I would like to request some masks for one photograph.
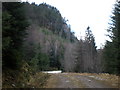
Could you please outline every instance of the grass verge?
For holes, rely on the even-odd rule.
[[[34,75],[29,73],[28,71],[28,73],[22,72],[15,70],[8,70],[7,68],[7,72],[6,70],[2,75],[2,88],[42,88],[46,82],[50,75],[44,73],[38,72],[34,74]]]

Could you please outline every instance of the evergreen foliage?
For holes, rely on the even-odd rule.
[[[2,30],[3,36],[3,67],[14,68],[15,70],[17,66],[18,68],[22,67],[22,60],[27,61],[30,66],[36,68],[37,70],[39,65],[39,69],[44,70],[42,65],[41,64],[42,62],[46,63],[47,66],[43,65],[48,68],[49,66],[52,67],[59,68],[59,70],[61,66],[60,61],[60,59],[63,58],[63,51],[59,50],[59,51],[56,55],[56,52],[54,48],[55,47],[54,43],[55,43],[54,41],[52,46],[51,44],[51,51],[49,51],[48,55],[43,53],[42,51],[37,52],[38,47],[41,47],[41,45],[34,43],[35,41],[28,43],[30,44],[26,46],[24,42],[26,42],[26,37],[28,37],[28,31],[26,27],[31,26],[34,22],[34,25],[39,26],[37,27],[45,28],[53,32],[53,34],[59,35],[61,37],[65,39],[69,39],[69,41],[74,42],[76,39],[70,30],[70,27],[66,24],[66,20],[62,18],[61,14],[60,13],[56,8],[45,3],[44,3],[37,5],[34,3],[30,4],[27,2],[19,3],[21,2],[13,2],[9,3],[5,2],[4,4],[3,2],[3,13],[2,17],[3,31]],[[49,32],[45,32],[47,31],[45,30],[43,30],[43,31],[47,36]],[[67,33],[71,33],[72,34],[67,34]],[[67,38],[67,37],[71,37],[72,38]],[[43,57],[45,56],[46,58]],[[45,62],[43,61],[46,60]],[[33,29],[35,29],[34,27]]]
[[[26,35],[26,28],[28,25],[27,21],[26,21],[24,13],[24,9],[22,7],[23,5],[19,2],[14,3],[12,2],[6,2],[4,3],[3,4],[3,8],[2,12],[3,10],[2,17],[2,30],[3,38],[2,36],[3,40],[2,38],[3,46],[2,50],[3,56],[3,67],[15,68],[19,68],[20,64],[21,66],[22,56],[22,47],[24,39],[24,38]]]
[[[104,58],[105,66],[104,64],[105,70],[105,72],[117,74],[120,72],[119,70],[120,66],[119,63],[120,65],[120,56],[119,58],[120,52],[120,40],[119,42],[120,38],[120,32],[119,34],[120,30],[120,1],[117,1],[114,7],[113,14],[111,18],[112,23],[110,23],[110,26],[108,30],[107,30],[109,34],[108,36],[110,37],[111,41],[107,41],[104,49]]]
[[[48,29],[52,31],[53,33],[58,35],[61,36],[61,37],[66,39],[68,37],[72,37],[67,39],[72,40],[70,41],[73,42],[76,40],[76,39],[73,33],[69,30],[71,28],[66,24],[67,20],[64,20],[66,19],[62,17],[58,9],[52,6],[45,3],[44,3],[37,5],[35,3],[29,4],[28,2],[24,2],[24,7],[26,11],[25,13],[27,17],[26,18],[28,19],[29,23],[33,24],[33,23],[41,27],[47,28]],[[68,34],[69,33],[71,34]]]
[[[90,27],[87,27],[85,36],[84,40],[82,39],[78,40],[75,36],[73,31],[72,33],[71,30],[70,25],[67,25],[67,20],[64,19],[60,13],[58,9],[52,6],[45,3],[44,3],[37,5],[34,3],[31,4],[27,2],[3,2],[2,5],[3,6],[2,11],[2,56],[3,62],[2,62],[4,75],[9,76],[7,75],[14,76],[11,78],[15,78],[21,73],[17,71],[20,70],[22,75],[23,76],[18,76],[25,80],[26,81],[20,81],[23,83],[28,82],[31,74],[33,75],[37,72],[43,71],[46,70],[61,70],[69,72],[84,72],[97,73],[103,71],[99,68],[103,68],[101,67],[101,63],[104,64],[104,72],[110,73],[119,74],[120,62],[120,40],[119,42],[120,36],[119,37],[120,28],[120,2],[116,2],[112,18],[111,16],[112,22],[108,30],[109,34],[108,36],[111,38],[111,42],[107,41],[105,46],[104,49],[98,50],[99,52],[98,54],[97,51],[95,44],[95,38],[90,29]],[[102,61],[99,59],[103,59],[104,57],[104,61],[100,62]],[[9,68],[9,72],[5,71],[4,70],[8,70]],[[18,74],[14,75],[13,72]],[[104,56],[101,58],[99,57]],[[16,81],[19,82],[20,80]]]

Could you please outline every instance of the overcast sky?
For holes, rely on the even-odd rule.
[[[51,5],[55,7],[59,10],[63,17],[64,17],[70,21],[66,22],[71,25],[71,30],[75,32],[75,34],[78,38],[79,40],[80,36],[84,37],[84,33],[87,27],[90,26],[90,28],[92,31],[95,37],[96,45],[99,48],[101,45],[102,44],[104,45],[106,39],[108,39],[108,37],[106,37],[107,31],[106,33],[106,29],[107,29],[109,25],[108,24],[110,21],[110,15],[112,15],[112,11],[113,5],[114,4],[116,0],[27,0],[28,2],[32,3],[30,2],[35,2],[37,4],[43,3],[44,2]],[[26,1],[26,0],[22,0],[22,1]]]

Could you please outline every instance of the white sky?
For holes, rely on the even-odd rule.
[[[45,2],[48,4],[49,4],[57,8],[60,12],[62,16],[69,20],[68,23],[69,24],[71,25],[71,30],[75,32],[75,34],[78,38],[79,40],[80,36],[84,36],[84,33],[87,27],[90,26],[90,28],[92,31],[95,37],[96,45],[98,48],[102,45],[100,44],[104,45],[106,39],[108,39],[108,37],[106,37],[107,31],[106,33],[106,29],[107,29],[109,25],[108,24],[110,21],[110,16],[112,11],[113,5],[114,4],[116,0],[27,0],[31,3],[32,2],[36,2],[34,3],[39,4]],[[26,1],[26,0],[22,0],[22,1]]]

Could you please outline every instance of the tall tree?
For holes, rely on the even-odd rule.
[[[78,48],[78,58],[77,56],[78,60],[77,59],[78,64],[77,67],[80,69],[76,71],[83,72],[96,72],[96,64],[97,66],[96,61],[96,55],[97,55],[95,43],[94,37],[91,30],[90,31],[90,27],[87,27],[86,31],[84,32],[86,32],[85,39],[86,40],[80,40]]]
[[[86,51],[86,59],[87,59],[87,61],[86,64],[88,64],[88,70],[89,72],[96,72],[96,54],[98,53],[96,52],[95,39],[94,39],[94,35],[92,34],[92,31],[91,31],[89,26],[87,27],[87,30],[86,30],[86,36],[85,36],[85,45],[87,46],[85,47],[86,48],[85,51]],[[89,64],[88,64],[89,63]]]
[[[4,2],[3,5],[2,12],[3,10],[2,17],[2,27],[3,25],[2,30],[3,28],[2,32],[3,36],[2,35],[3,41],[2,39],[3,45],[3,66],[11,68],[15,68],[19,67],[20,63],[22,59],[22,46],[24,39],[24,38],[26,34],[26,30],[25,32],[27,25],[28,27],[28,24],[24,15],[24,9],[22,8],[23,4],[19,2]]]
[[[111,18],[112,23],[110,23],[110,26],[108,30],[107,30],[109,34],[108,36],[110,37],[111,41],[107,41],[104,50],[105,48],[104,53],[105,67],[105,71],[109,73],[113,73],[118,74],[119,72],[120,64],[119,66],[120,60],[120,56],[119,58],[120,52],[120,40],[119,42],[120,38],[120,1],[116,1],[116,4],[114,6],[113,14]]]

